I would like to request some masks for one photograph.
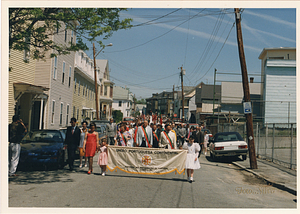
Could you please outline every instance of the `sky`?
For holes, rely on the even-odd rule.
[[[234,9],[230,8],[225,9],[219,8],[130,8],[120,14],[121,19],[126,18],[132,18],[132,28],[115,32],[104,44],[114,43],[112,47],[106,47],[103,53],[98,54],[97,59],[108,59],[111,79],[117,86],[127,87],[139,99],[151,97],[153,93],[160,93],[164,91],[172,91],[175,84],[175,90],[181,90],[180,73],[180,66],[187,71],[183,78],[184,86],[195,86],[201,82],[208,84],[214,84],[214,70],[217,69],[216,84],[221,84],[221,81],[241,81],[241,73],[237,42]],[[283,47],[296,47],[296,9],[277,8],[259,9],[244,8],[241,15],[242,31],[248,76],[254,77],[254,82],[260,82],[261,63],[258,57],[264,48]],[[92,58],[92,48],[86,52]],[[224,73],[233,73],[234,75],[222,74]],[[87,46],[92,47],[92,43]]]

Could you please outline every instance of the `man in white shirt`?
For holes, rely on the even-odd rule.
[[[165,131],[162,132],[160,136],[159,147],[161,148],[165,148],[167,147],[169,149],[177,149],[176,141],[176,137],[174,132],[171,131],[172,129],[170,125],[171,124],[166,124],[165,127]]]
[[[149,125],[148,127],[148,121],[144,121],[142,125],[138,127],[138,129],[136,139],[136,143],[138,147],[146,147],[151,148],[153,144],[153,136],[152,129]]]

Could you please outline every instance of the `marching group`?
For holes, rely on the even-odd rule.
[[[109,145],[114,146],[140,147],[169,149],[183,149],[187,150],[186,168],[187,170],[188,181],[192,183],[194,170],[200,168],[199,158],[202,150],[207,151],[208,136],[202,132],[203,125],[198,126],[196,127],[181,123],[180,124],[176,124],[169,120],[161,124],[151,123],[147,120],[142,121],[138,120],[130,122],[121,122],[118,124],[114,123],[113,119],[112,118],[106,126],[107,135],[100,138],[98,132],[95,131],[96,127],[95,123],[90,123],[90,129],[87,129],[87,121],[82,122],[82,127],[80,130],[80,140],[79,144],[80,154],[80,169],[83,165],[83,157],[85,157],[85,162],[84,166],[87,167],[87,160],[89,163],[89,169],[87,173],[91,174],[93,171],[92,165],[94,156],[96,152],[100,152],[97,163],[100,167],[102,176],[105,176],[108,156],[107,153],[107,148]],[[68,154],[70,153],[74,154],[75,150],[69,150],[70,144],[75,143],[71,132],[68,128],[66,138],[66,142],[68,145]],[[73,163],[74,159],[69,157],[69,164],[71,171],[73,168]],[[72,117],[71,122],[72,125],[72,120],[77,120]],[[75,131],[72,133],[76,133],[76,129],[74,125]]]
[[[74,165],[75,153],[79,146],[80,160],[80,168],[87,167],[87,161],[89,166],[88,174],[93,173],[93,158],[96,152],[100,152],[97,163],[100,167],[102,176],[105,176],[106,170],[106,166],[108,161],[107,148],[110,145],[117,146],[142,147],[168,149],[183,149],[187,150],[186,168],[187,170],[188,181],[192,183],[194,169],[200,169],[200,164],[198,159],[203,149],[207,152],[208,136],[206,132],[202,133],[203,125],[196,127],[181,123],[176,124],[170,120],[161,123],[151,122],[146,119],[142,120],[138,119],[130,123],[126,122],[114,123],[112,117],[106,127],[106,136],[99,137],[99,134],[96,130],[96,123],[89,124],[85,121],[81,122],[82,128],[78,128],[76,118],[71,118],[70,123],[72,124],[67,129],[65,141],[67,145],[68,159],[69,168],[72,172]],[[10,141],[10,147],[9,176],[14,176],[17,168],[20,151],[20,142],[27,127],[22,122],[19,117],[15,116],[12,123],[9,127]],[[86,160],[83,165],[83,158]]]

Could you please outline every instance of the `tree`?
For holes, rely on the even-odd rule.
[[[112,113],[112,115],[116,123],[117,123],[123,120],[123,113],[119,110],[113,110]]]
[[[102,41],[112,36],[113,32],[122,29],[127,29],[131,27],[130,23],[133,19],[126,19],[120,20],[120,12],[127,9],[113,8],[9,8],[9,48],[13,50],[26,51],[31,51],[31,58],[36,59],[44,59],[46,52],[52,49],[58,53],[52,53],[50,57],[63,54],[68,54],[72,51],[84,50],[88,50],[87,45],[83,42],[83,38],[90,42],[97,42],[101,47],[105,46]],[[51,36],[66,29],[72,29],[76,34],[77,41],[76,44],[71,42],[67,45],[58,44],[51,40]],[[66,28],[61,29],[62,25]]]
[[[146,104],[146,100],[144,99],[140,99],[142,100],[138,100],[137,99],[136,104]]]

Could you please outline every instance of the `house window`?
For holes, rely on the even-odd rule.
[[[90,98],[89,94],[90,96],[90,90],[88,86],[88,99]]]
[[[122,105],[122,101],[119,101],[119,107],[123,106]]]
[[[26,36],[25,41],[26,44],[24,52],[24,61],[28,61],[30,56],[30,36]]]
[[[70,87],[71,83],[71,77],[72,67],[70,65],[69,70],[69,82],[68,86]]]
[[[67,28],[65,28],[65,43],[67,40]]]
[[[128,108],[130,103],[128,102],[127,102],[127,106]]]
[[[105,86],[101,85],[101,95],[103,95],[103,87]]]
[[[57,56],[55,56],[54,59],[53,74],[53,79],[56,79],[57,69]]]
[[[82,63],[84,55],[85,54],[81,53],[81,63]]]
[[[69,105],[67,105],[66,114],[66,125],[68,125],[69,115]]]
[[[73,116],[75,119],[75,110],[76,110],[75,106],[73,106]]]
[[[75,77],[74,84],[74,93],[76,93],[76,87],[77,79]]]
[[[87,93],[88,89],[87,83],[85,88],[86,90],[85,96],[87,97],[87,96],[88,91]]]
[[[113,86],[110,86],[110,98],[113,98]]]
[[[80,95],[80,80],[79,82],[78,85],[79,83],[78,88],[78,95]]]
[[[60,116],[60,123],[58,124],[62,125],[63,111],[63,103],[61,103]]]
[[[52,112],[51,119],[51,123],[54,124],[54,120],[55,106],[55,102],[53,99],[52,104]]]
[[[77,108],[77,117],[76,117],[78,121],[79,115],[79,108]]]
[[[71,34],[71,44],[73,44],[73,40],[74,32],[72,29]]]
[[[107,96],[107,86],[105,86],[104,89],[104,96]]]
[[[83,84],[83,97],[85,94],[85,86]]]
[[[62,77],[62,83],[64,83],[65,73],[65,62],[63,62],[63,66]]]

